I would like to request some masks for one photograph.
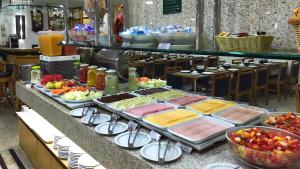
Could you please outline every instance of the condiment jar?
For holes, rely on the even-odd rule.
[[[80,66],[80,62],[76,62],[74,63],[73,74],[73,79],[77,81],[79,81],[80,73],[79,74]]]
[[[40,70],[40,66],[33,66],[31,72],[31,83],[34,84],[38,84],[40,81],[41,71]]]
[[[96,78],[96,82],[95,86],[97,90],[104,90],[105,88],[105,81],[106,73],[107,69],[103,67],[99,67],[101,68],[97,69]]]
[[[87,83],[87,77],[88,69],[89,65],[87,64],[81,64],[80,66],[79,75],[80,73],[79,79],[80,83]]]
[[[117,94],[119,91],[119,81],[118,77],[116,73],[116,70],[110,70],[106,71],[107,74],[105,78],[105,93],[108,94]]]
[[[94,87],[96,82],[96,78],[97,68],[99,67],[95,66],[91,66],[89,67],[88,68],[88,72],[87,85],[90,87]]]
[[[128,87],[129,91],[137,90],[138,86],[137,85],[137,75],[136,70],[138,70],[134,67],[129,67],[128,80]]]

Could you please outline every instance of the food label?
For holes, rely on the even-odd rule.
[[[159,43],[158,48],[159,49],[169,49],[171,45],[171,43]]]
[[[122,47],[125,48],[129,48],[130,46],[130,41],[126,42],[125,40],[122,44]]]
[[[188,154],[190,154],[192,152],[193,148],[185,145],[179,142],[177,142],[176,145],[177,146],[182,149],[182,151]]]
[[[160,134],[152,130],[151,130],[150,134],[151,138],[157,141],[160,140],[161,136]]]
[[[133,121],[129,121],[128,124],[129,127],[132,127],[132,129],[136,129],[138,126],[138,124]]]

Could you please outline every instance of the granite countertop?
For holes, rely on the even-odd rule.
[[[126,150],[119,147],[113,141],[114,137],[105,137],[95,133],[94,129],[81,123],[80,120],[72,117],[68,114],[70,110],[46,96],[42,94],[33,88],[26,88],[21,82],[17,82],[16,89],[17,97],[47,120],[59,130],[67,136],[108,169],[124,169],[124,166],[129,169],[187,169],[203,169],[207,164],[218,162],[223,162],[232,163],[240,166],[244,169],[249,169],[251,168],[246,166],[235,158],[230,152],[226,142],[220,142],[209,148],[200,152],[194,151],[190,154],[184,154],[178,161],[168,164],[161,165],[146,161],[140,155],[138,150]]]

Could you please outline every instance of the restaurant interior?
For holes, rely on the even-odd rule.
[[[238,0],[86,0],[0,0],[0,169],[171,169],[300,169],[300,84],[299,80],[300,56],[300,3],[296,0],[258,0],[252,1]]]

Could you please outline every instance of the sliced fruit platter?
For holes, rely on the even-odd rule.
[[[283,130],[267,127],[249,127],[237,127],[227,130],[226,134],[230,147],[232,151],[237,157],[245,162],[250,165],[256,168],[276,168],[280,169],[285,168],[298,168],[300,156],[300,137],[298,136]]]
[[[261,116],[261,123],[266,126],[274,127],[282,129],[293,133],[299,136],[300,136],[300,114],[298,113],[289,112],[285,113],[272,113]]]

